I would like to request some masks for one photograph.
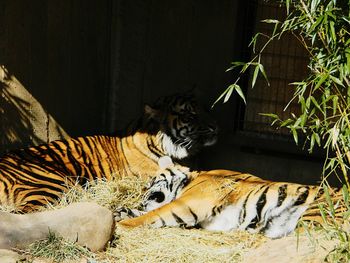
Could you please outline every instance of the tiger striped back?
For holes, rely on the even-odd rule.
[[[138,175],[145,176],[150,172],[157,170],[156,162],[152,160],[152,154],[144,155],[137,152],[141,149],[136,147],[134,140],[152,140],[152,136],[148,138],[147,134],[136,134],[135,138],[127,137],[120,139],[115,137],[97,136],[80,137],[75,139],[70,139],[63,141],[55,141],[47,144],[19,150],[9,153],[0,159],[0,204],[13,205],[21,211],[26,212],[37,209],[38,206],[42,206],[57,199],[68,187],[77,183],[82,184],[103,177],[109,180],[114,177],[126,175]]]

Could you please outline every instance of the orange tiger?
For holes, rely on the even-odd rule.
[[[77,183],[82,184],[97,178],[104,178],[109,179],[123,175],[138,175],[144,177],[151,177],[158,169],[157,160],[163,156],[170,156],[176,159],[182,159],[194,154],[203,147],[214,144],[217,137],[217,127],[215,123],[200,111],[193,95],[188,93],[164,97],[155,102],[152,106],[146,105],[143,116],[132,125],[124,135],[112,136],[88,136],[55,141],[50,143],[19,150],[13,151],[0,158],[0,205],[15,205],[18,211],[27,212],[35,210],[49,202],[53,202],[67,190],[68,185]]]
[[[209,230],[227,231],[237,229],[255,233],[259,232],[271,238],[278,238],[286,235],[295,229],[300,218],[304,213],[307,220],[322,221],[320,212],[316,213],[314,209],[317,202],[325,202],[325,195],[319,186],[304,185],[293,183],[267,181],[253,175],[227,170],[214,170],[206,172],[190,172],[188,168],[177,165],[172,165],[160,170],[157,174],[143,200],[143,207],[146,212],[124,208],[119,208],[115,213],[116,219],[121,225],[132,227],[143,225],[151,225],[155,227],[172,226],[194,227],[198,226]],[[332,196],[334,202],[343,196],[339,190],[333,190]],[[337,215],[344,211],[345,207],[337,206]]]

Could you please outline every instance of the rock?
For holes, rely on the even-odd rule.
[[[16,248],[23,249],[35,241],[44,239],[48,236],[49,232],[55,233],[70,241],[77,242],[77,244],[88,247],[92,251],[98,251],[104,249],[111,237],[114,229],[114,221],[112,212],[106,208],[98,205],[95,203],[83,202],[81,203],[75,203],[61,209],[22,215],[0,212],[0,248],[8,249],[9,248]]]
[[[0,262],[3,263],[13,263],[22,262],[20,261],[24,258],[22,256],[15,252],[10,250],[4,249],[0,249]]]

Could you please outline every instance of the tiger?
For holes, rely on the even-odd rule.
[[[309,221],[322,223],[323,219],[319,211],[315,212],[319,202],[325,203],[325,193],[321,187],[314,185],[303,185],[295,183],[267,181],[251,174],[227,170],[191,171],[186,167],[173,163],[167,167],[160,165],[160,169],[151,183],[142,203],[143,210],[119,208],[115,212],[115,218],[119,225],[129,227],[135,227],[143,225],[150,225],[155,227],[178,226],[187,228],[198,227],[215,231],[245,230],[251,233],[260,233],[270,238],[279,238],[287,235],[296,229],[300,217]],[[333,201],[338,202],[343,196],[340,189],[330,189]],[[336,205],[338,220],[342,220],[340,214],[347,208]]]
[[[82,185],[99,178],[104,178],[108,180],[122,176],[136,175],[145,178],[151,177],[158,169],[158,159],[163,156],[168,156],[176,160],[181,160],[194,155],[202,148],[213,145],[217,139],[218,128],[216,122],[205,112],[199,106],[192,91],[163,97],[157,100],[151,105],[146,104],[142,116],[131,124],[126,131],[112,136],[98,135],[73,138],[53,141],[49,143],[13,151],[6,154],[0,158],[0,205],[14,206],[16,211],[25,213],[37,210],[41,207],[56,201],[69,186],[77,183]]]

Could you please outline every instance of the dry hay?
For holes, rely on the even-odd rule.
[[[115,232],[115,236],[106,251],[95,254],[90,253],[88,262],[108,263],[121,262],[240,262],[244,261],[247,254],[255,254],[256,248],[264,243],[267,248],[270,240],[258,234],[254,235],[242,231],[220,232],[215,232],[197,229],[164,228],[158,229],[154,229],[147,227],[141,227],[133,229],[129,229],[117,226]],[[46,209],[56,209],[67,206],[70,203],[82,201],[94,201],[101,205],[111,209],[121,206],[125,206],[131,208],[136,208],[140,202],[144,189],[145,181],[138,177],[125,177],[110,181],[101,180],[91,183],[85,187],[77,185],[70,188],[57,204],[48,206]],[[33,259],[34,250],[25,252]],[[283,254],[283,248],[279,247],[282,253],[282,257],[288,256]],[[43,246],[47,246],[47,241],[43,241]],[[50,262],[62,262],[58,259]],[[41,258],[46,255],[40,255]],[[40,250],[40,243],[38,247]],[[289,244],[292,246],[296,244]]]
[[[144,227],[130,229],[120,228],[116,228],[116,238],[112,245],[113,247],[108,248],[104,255],[99,255],[100,259],[104,259],[107,262],[241,262],[242,253],[248,248],[254,247],[261,243],[264,239],[259,235],[252,235],[245,232],[212,232],[200,229],[191,229],[169,228],[155,229]]]
[[[106,251],[90,255],[91,262],[104,262],[108,263],[117,262],[240,262],[243,252],[248,248],[255,247],[265,240],[261,235],[252,235],[245,232],[213,232],[200,229],[190,229],[170,228],[154,229],[147,227],[141,227],[134,229],[128,229],[117,226],[115,232],[115,236]],[[136,208],[139,204],[143,194],[146,181],[138,177],[124,177],[109,181],[101,179],[84,187],[77,185],[70,187],[68,191],[64,194],[57,204],[50,205],[44,210],[57,209],[64,207],[73,202],[86,201],[94,201],[101,205],[113,210],[117,207],[124,206],[131,208]],[[38,255],[36,251],[41,250],[40,243],[36,243],[36,250],[33,250],[33,246],[25,252],[32,260],[35,254],[41,258],[46,254]],[[48,247],[47,240],[43,240],[42,247]],[[56,260],[48,262],[61,262],[63,258],[56,258]]]
[[[16,212],[16,210],[17,210],[15,206],[9,205],[0,205],[0,212]]]
[[[261,243],[264,239],[261,235],[252,235],[245,232],[213,232],[200,229],[188,229],[170,228],[154,229],[147,227],[141,227],[134,229],[129,229],[120,227],[116,227],[115,236],[106,252],[100,253],[96,255],[97,262],[239,262],[242,254],[246,248],[254,247]],[[49,207],[52,209],[63,207],[73,202],[84,201],[94,201],[113,210],[117,207],[124,206],[131,208],[136,208],[139,204],[141,200],[146,182],[139,177],[124,177],[117,180],[108,181],[104,180],[99,180],[85,187],[77,185],[71,188],[62,198],[57,205]]]
[[[112,211],[116,208],[121,206],[130,207],[135,207],[139,204],[143,194],[146,181],[140,177],[136,176],[125,177],[121,177],[114,180],[99,179],[93,182],[88,183],[83,187],[77,184],[69,187],[69,189],[62,197],[57,204],[49,205],[46,209],[58,209],[66,206],[72,203],[76,202],[93,201],[112,210]]]

